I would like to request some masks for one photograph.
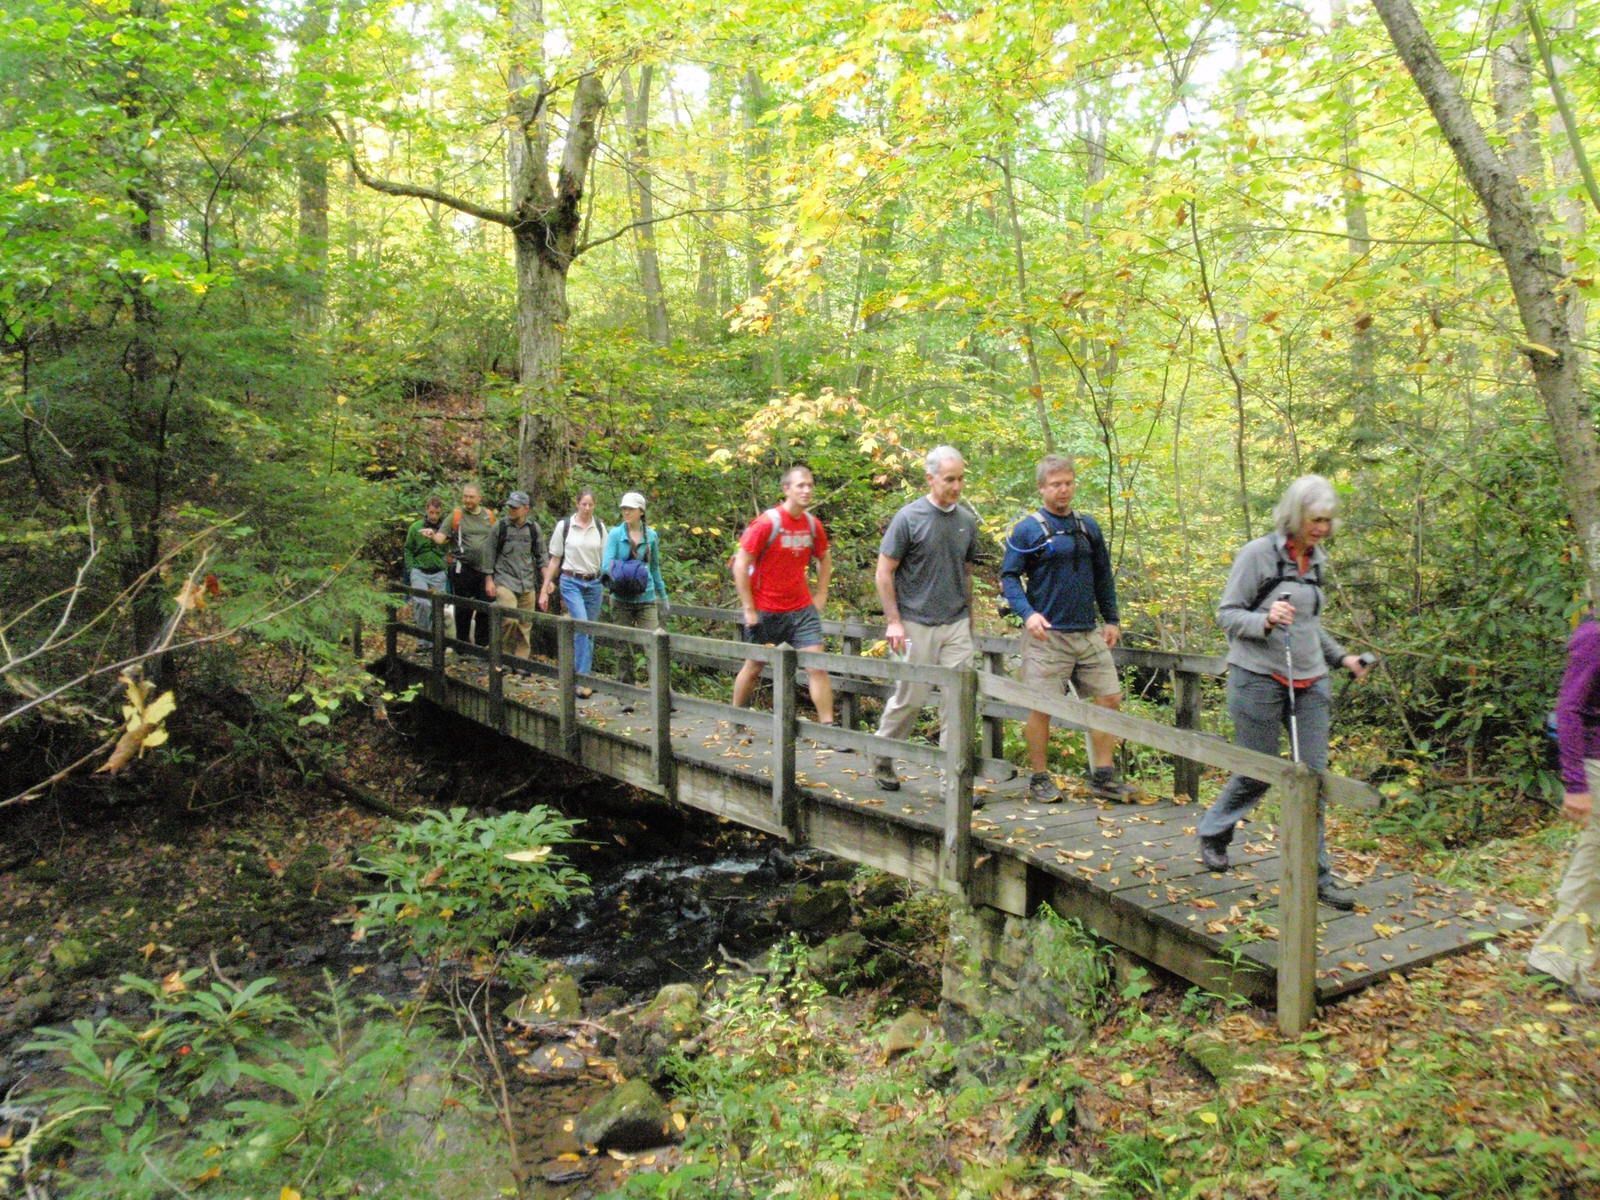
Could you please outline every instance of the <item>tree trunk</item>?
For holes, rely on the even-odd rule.
[[[1409,0],[1372,0],[1397,51],[1430,108],[1463,173],[1485,210],[1491,241],[1502,258],[1528,341],[1522,347],[1552,428],[1571,517],[1584,545],[1591,588],[1600,596],[1600,453],[1581,389],[1580,361],[1571,340],[1567,299],[1572,287],[1560,252],[1540,235],[1548,216],[1539,213],[1512,168],[1495,153]]]
[[[646,337],[655,345],[667,345],[671,338],[653,224],[654,218],[653,180],[650,171],[649,130],[649,107],[653,68],[645,63],[639,67],[639,87],[635,93],[629,71],[624,69],[621,74],[624,115],[628,133],[630,161],[629,177],[635,196],[639,223],[635,240],[644,304]]]
[[[1360,270],[1372,251],[1363,179],[1359,169],[1359,117],[1350,75],[1341,69],[1336,94],[1340,119],[1342,177],[1341,181],[1348,250],[1353,273]],[[1351,449],[1358,452],[1378,440],[1373,416],[1376,399],[1374,324],[1370,312],[1359,312],[1352,327],[1350,355],[1353,406],[1357,415],[1349,434]],[[1346,0],[1332,0],[1331,23],[1335,41],[1341,45],[1348,29]]]
[[[1016,201],[1011,161],[1011,150],[1008,145],[999,160],[1008,212],[1015,267],[1020,323],[1029,375],[1029,388],[1040,424],[1045,454],[1055,453],[1055,441],[1045,398],[1035,341],[1035,327],[1029,312],[1029,300],[1023,238]]]
[[[326,127],[318,117],[309,117],[300,131],[296,152],[299,256],[304,277],[295,307],[296,327],[304,334],[320,334],[325,321],[329,220],[328,163],[323,142]],[[322,107],[325,85],[307,80],[307,74],[314,77],[322,65],[314,53],[329,31],[329,0],[307,0],[296,37],[298,55],[297,104],[303,113],[317,113]]]

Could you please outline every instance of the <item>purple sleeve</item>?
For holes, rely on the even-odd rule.
[[[1600,710],[1600,626],[1592,620],[1584,620],[1575,630],[1569,643],[1568,659],[1556,706],[1558,742],[1561,773],[1565,789],[1570,792],[1588,792],[1583,763],[1584,757],[1593,755],[1590,747],[1596,712]]]

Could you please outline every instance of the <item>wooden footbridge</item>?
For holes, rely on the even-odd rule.
[[[502,607],[455,598],[488,611],[492,638],[485,649],[447,637],[443,603],[434,603],[431,629],[408,624],[392,609],[386,627],[386,668],[396,682],[420,684],[429,701],[534,748],[693,808],[1022,917],[1046,903],[1095,934],[1206,988],[1276,1003],[1281,1028],[1295,1034],[1310,1024],[1316,1004],[1528,923],[1528,915],[1417,875],[1384,867],[1355,882],[1356,912],[1319,909],[1315,885],[1317,804],[1376,809],[1378,795],[1365,784],[1243,749],[1200,731],[1202,676],[1222,673],[1220,657],[1118,649],[1119,664],[1170,674],[1176,723],[1169,725],[1030,690],[1003,674],[1011,639],[980,639],[980,665],[961,669],[915,666],[859,653],[882,629],[857,622],[824,622],[845,653],[805,653],[665,630],[645,631],[534,613],[535,637],[555,646],[554,660],[512,657],[502,651]],[[1001,757],[1003,722],[1042,710],[1058,725],[1101,730],[1173,756],[1173,795],[1120,806],[1081,800],[1045,805],[1030,803],[1025,782]],[[1197,860],[1195,795],[1202,766],[1242,772],[1271,783],[1282,814],[1276,828],[1260,821],[1240,827],[1229,872],[1209,874]],[[862,699],[884,696],[899,678],[935,684],[949,748],[883,739],[859,729]],[[741,710],[686,689],[707,687],[706,668],[731,674],[746,657],[762,660],[774,687],[772,712]],[[575,634],[645,659],[644,687],[575,672]],[[818,666],[833,677],[842,724],[828,727],[799,717],[796,684]],[[732,630],[737,613],[674,606],[673,620]],[[901,791],[877,789],[870,772],[878,756],[893,756],[901,767]]]

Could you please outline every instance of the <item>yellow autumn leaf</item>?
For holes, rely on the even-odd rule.
[[[547,858],[551,852],[551,846],[540,846],[529,849],[511,852],[507,852],[503,857],[510,861],[520,863],[533,863],[540,862]]]
[[[1202,1122],[1210,1126],[1216,1126],[1218,1123],[1218,1117],[1214,1112],[1208,1111],[1202,1111],[1197,1114]]]
[[[302,1196],[299,1191],[285,1184],[280,1191],[279,1200],[302,1200]]]

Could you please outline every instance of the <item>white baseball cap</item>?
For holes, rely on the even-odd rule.
[[[633,490],[624,494],[619,501],[619,508],[635,508],[643,511],[646,507],[645,497],[640,493]]]

